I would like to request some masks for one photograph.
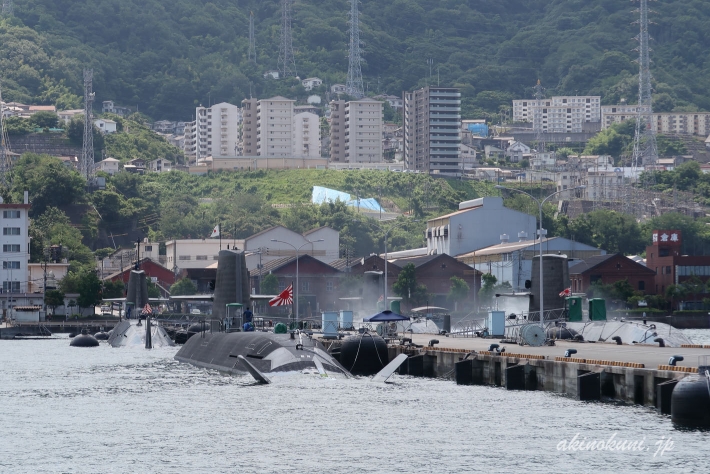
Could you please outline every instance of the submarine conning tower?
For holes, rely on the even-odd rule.
[[[133,309],[138,311],[140,314],[140,310],[149,302],[146,275],[143,270],[131,270],[129,277],[127,292],[126,303],[133,305]]]
[[[214,299],[212,314],[213,319],[217,319],[222,320],[225,316],[225,309],[227,304],[232,303],[241,303],[245,308],[250,305],[249,277],[246,265],[245,257],[243,252],[231,250],[221,250],[218,255],[218,265],[215,284]]]

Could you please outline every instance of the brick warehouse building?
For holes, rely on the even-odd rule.
[[[646,294],[655,294],[655,271],[620,254],[609,254],[589,257],[572,266],[569,270],[572,293],[586,293],[591,285],[598,281],[606,285],[626,279],[635,291],[640,291]]]
[[[161,288],[161,293],[166,293],[163,290],[169,291],[170,287],[175,281],[175,276],[171,270],[148,258],[143,258],[140,262],[140,269],[145,271],[147,277]],[[123,281],[125,286],[127,286],[131,270],[133,269],[133,265],[129,265],[124,270],[107,276],[103,280],[118,281]]]

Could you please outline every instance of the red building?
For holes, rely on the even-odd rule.
[[[171,285],[176,282],[174,273],[172,271],[158,263],[148,258],[143,258],[140,262],[140,269],[145,271],[147,277],[161,288],[161,294],[165,290],[169,291]],[[123,281],[125,286],[127,286],[131,271],[134,267],[131,265],[121,272],[114,273],[104,278],[105,280],[116,281]]]
[[[568,270],[571,283],[571,292],[576,293],[586,293],[594,282],[599,282],[606,285],[626,279],[635,291],[640,291],[646,294],[655,294],[655,271],[620,254],[610,254],[589,257],[573,266]]]
[[[652,245],[647,247],[646,252],[647,267],[655,272],[655,290],[657,294],[664,294],[668,286],[680,284],[695,276],[705,283],[710,279],[710,256],[695,256],[681,255],[682,237],[681,232],[677,230],[657,230],[653,232]]]

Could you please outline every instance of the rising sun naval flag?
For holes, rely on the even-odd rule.
[[[273,298],[269,302],[269,306],[282,306],[289,305],[293,303],[293,285],[291,284],[277,296]]]

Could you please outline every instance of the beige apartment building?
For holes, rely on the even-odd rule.
[[[244,99],[242,102],[242,124],[241,133],[242,141],[242,152],[243,156],[257,156],[258,126],[257,113],[258,101],[255,97],[250,99]]]
[[[257,155],[261,156],[280,157],[289,157],[293,155],[293,110],[295,101],[283,97],[277,96],[271,98],[258,101],[257,112]]]
[[[652,125],[655,133],[693,135],[705,137],[710,134],[710,113],[706,112],[664,112],[662,113],[654,113]],[[602,112],[602,129],[608,128],[611,124],[623,122],[627,120],[636,120],[638,113],[638,107],[635,105],[618,105],[616,106],[604,106],[601,108]]]
[[[368,98],[348,102],[337,100],[331,102],[331,140],[330,149],[332,162],[355,163],[378,163],[383,161],[382,141],[383,121],[383,102]]]

